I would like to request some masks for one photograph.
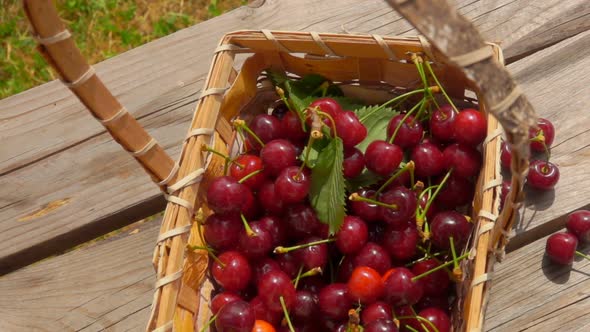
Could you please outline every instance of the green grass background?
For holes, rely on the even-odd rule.
[[[244,4],[247,0],[97,0],[55,0],[55,4],[58,9],[60,16],[74,36],[76,43],[88,61],[93,64],[150,41],[156,39],[215,16]],[[0,0],[0,99],[4,98],[57,78],[55,74],[36,50],[36,44],[30,33],[30,27],[22,9],[22,2],[17,0]]]

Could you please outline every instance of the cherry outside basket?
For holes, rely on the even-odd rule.
[[[515,212],[522,200],[522,183],[527,167],[527,142],[528,128],[535,120],[531,106],[504,69],[501,49],[497,45],[483,42],[473,26],[442,1],[427,6],[427,1],[417,0],[410,3],[392,4],[426,37],[408,38],[383,37],[376,35],[347,35],[309,32],[257,31],[239,31],[226,34],[215,51],[209,74],[202,90],[179,160],[176,164],[110,93],[81,56],[49,0],[39,1],[25,0],[25,8],[40,44],[40,50],[61,76],[63,81],[80,99],[121,145],[134,156],[163,191],[168,202],[153,258],[157,281],[148,331],[199,331],[211,318],[208,303],[212,289],[208,276],[208,257],[207,252],[187,250],[187,245],[203,246],[198,223],[210,214],[205,197],[208,181],[223,173],[224,159],[202,150],[204,145],[212,146],[218,151],[230,154],[238,153],[241,147],[231,123],[238,117],[246,120],[268,109],[278,98],[263,70],[270,68],[283,71],[296,78],[312,73],[319,74],[339,85],[346,95],[371,104],[381,103],[402,92],[419,86],[421,81],[410,57],[417,54],[430,61],[441,83],[449,95],[460,105],[478,108],[486,112],[488,121],[488,135],[483,144],[484,162],[476,186],[475,197],[470,210],[475,226],[467,248],[469,258],[462,261],[464,276],[457,288],[458,299],[453,315],[454,331],[478,331],[482,329],[486,300],[495,261],[502,256],[515,216]],[[500,214],[499,207],[501,181],[499,155],[502,131],[500,122],[505,130],[505,137],[513,148],[512,189]],[[449,17],[447,29],[432,29],[440,21],[437,17]]]

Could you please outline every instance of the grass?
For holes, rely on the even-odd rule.
[[[60,16],[74,36],[76,43],[86,58],[91,64],[99,62],[130,49],[215,16],[246,3],[246,0],[161,0],[157,1],[147,0],[56,0],[55,4],[58,9]],[[0,99],[4,98],[57,78],[55,74],[35,48],[36,44],[30,33],[30,26],[23,13],[21,0],[0,0]]]

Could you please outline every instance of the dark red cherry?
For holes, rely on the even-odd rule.
[[[349,203],[353,214],[368,222],[372,222],[380,220],[379,208],[377,205],[365,202],[357,201],[350,201]],[[356,192],[360,197],[375,199],[375,191],[371,189],[361,188]]]
[[[271,214],[278,215],[283,214],[285,203],[281,200],[276,192],[275,183],[267,179],[261,186],[258,192],[257,198],[259,203],[266,212]]]
[[[294,111],[290,111],[286,113],[281,121],[281,124],[283,132],[283,136],[293,142],[302,142],[308,137],[308,133],[304,131],[299,117]]]
[[[297,148],[290,142],[283,139],[277,139],[267,143],[262,149],[260,153],[260,156],[263,162],[264,168],[266,172],[273,176],[277,176],[284,168],[297,165]]]
[[[263,320],[273,325],[279,325],[284,315],[283,312],[277,312],[269,310],[267,306],[265,305],[263,300],[260,296],[256,296],[250,301],[250,305],[255,315],[256,320]]]
[[[418,144],[422,138],[424,132],[421,123],[415,120],[413,116],[409,115],[405,120],[397,132],[395,137],[393,143],[404,149],[412,147]],[[406,115],[407,114],[399,114],[391,119],[388,125],[387,131],[387,135],[388,139],[393,135],[396,129]]]
[[[355,216],[346,216],[340,229],[336,235],[336,245],[340,252],[344,254],[352,254],[358,252],[366,243],[368,239],[368,228],[365,222],[361,219]]]
[[[281,123],[279,119],[273,116],[266,114],[258,114],[251,121],[249,126],[252,131],[265,143],[269,142],[282,137],[282,130]]]
[[[383,277],[385,288],[385,298],[388,303],[395,307],[400,306],[416,304],[421,298],[423,294],[423,289],[421,284],[417,281],[412,281],[412,279],[415,275],[409,270],[403,267],[396,267],[386,273]]]
[[[429,143],[421,143],[414,147],[411,154],[411,158],[415,164],[415,172],[417,176],[423,178],[439,175],[444,170],[446,158],[443,158],[443,154],[436,145]]]
[[[565,232],[563,233],[557,233],[552,235],[547,239],[546,246],[546,253],[549,258],[554,262],[558,264],[565,265],[569,265],[573,262],[575,254],[576,249],[578,244],[578,240],[575,235]]]
[[[239,181],[244,177],[263,168],[262,161],[259,157],[254,155],[244,154],[235,159],[235,161],[230,164],[230,175],[235,179]],[[249,178],[245,181],[243,183],[251,189],[256,191],[264,182],[265,178],[264,171]]]
[[[460,177],[468,178],[477,176],[481,168],[482,158],[480,152],[471,146],[463,144],[455,143],[446,147],[443,153],[444,157],[444,163],[447,170],[453,169],[453,174]]]
[[[239,247],[241,252],[249,258],[259,258],[269,253],[273,248],[273,240],[272,235],[268,232],[266,228],[261,225],[258,221],[249,223],[249,225],[254,234],[252,236],[247,234],[245,228],[240,232],[239,239]]]
[[[274,270],[281,270],[280,265],[274,260],[269,257],[263,257],[254,261],[253,260],[252,264],[254,282],[258,282],[261,277],[267,273]]]
[[[240,253],[236,251],[227,251],[219,255],[218,259],[225,265],[223,266],[216,261],[213,262],[211,267],[212,275],[216,282],[224,288],[226,291],[237,292],[246,288],[252,277],[252,273],[250,265],[246,258]]]
[[[336,128],[338,135],[342,140],[345,148],[350,148],[355,146],[361,142],[366,138],[367,134],[367,130],[365,126],[361,123],[355,113],[351,111],[344,111],[337,114],[335,118],[336,124]]]
[[[300,264],[304,266],[304,270],[309,270],[318,267],[324,269],[328,261],[329,256],[328,252],[328,248],[326,243],[322,243],[320,244],[316,244],[299,249],[295,250],[294,254]],[[311,236],[298,243],[300,245],[306,244],[322,240],[323,239],[315,236]]]
[[[213,315],[217,314],[220,309],[225,305],[232,302],[236,301],[241,300],[240,296],[239,296],[234,293],[225,291],[214,296],[211,300],[211,311]]]
[[[384,288],[383,281],[380,274],[375,270],[369,267],[364,266],[360,266],[355,268],[347,284],[349,295],[353,300],[364,304],[373,303],[383,295]]]
[[[398,261],[406,261],[414,257],[417,252],[417,246],[420,241],[420,236],[414,223],[404,229],[400,229],[396,227],[388,227],[383,236],[382,240],[382,244],[392,258]]]
[[[372,242],[368,242],[356,255],[354,258],[354,267],[364,266],[369,267],[374,269],[381,274],[385,273],[385,272],[391,268],[391,259],[389,255],[385,249],[381,246]]]
[[[389,319],[380,319],[373,321],[365,326],[363,331],[366,332],[397,332],[399,331],[397,327],[393,321]]]
[[[215,320],[215,326],[218,332],[251,332],[255,322],[255,317],[254,312],[250,306],[249,303],[242,300],[238,300],[227,304],[220,309]]]
[[[279,119],[280,120],[289,112],[289,108],[287,106],[284,102],[280,102],[275,106],[274,107],[271,113],[271,115]]]
[[[301,266],[300,262],[295,256],[294,252],[287,252],[287,253],[276,255],[276,261],[279,265],[282,271],[284,272],[292,278],[295,278]]]
[[[348,148],[350,149],[345,149],[344,153],[343,168],[343,173],[346,178],[353,178],[361,174],[365,166],[364,156],[361,151],[356,148]]]
[[[448,294],[446,294],[439,296],[434,296],[424,295],[420,301],[415,305],[416,311],[418,311],[432,307],[435,307],[444,311],[450,314],[449,300],[450,298]]]
[[[545,145],[549,148],[552,144],[554,140],[555,134],[555,130],[553,124],[548,120],[543,118],[539,118],[537,122],[537,126],[535,128],[531,128],[529,132],[529,138],[534,138],[542,131],[545,141]],[[530,147],[533,151],[542,152],[546,152],[542,142],[534,141],[530,143]]]
[[[580,242],[590,242],[590,211],[586,210],[580,210],[569,214],[566,220],[566,226],[568,231],[576,236]]]
[[[207,191],[207,196],[208,206],[214,211],[219,214],[238,214],[244,211],[254,199],[252,193],[248,187],[229,176],[222,176],[212,180]]]
[[[540,190],[549,190],[553,189],[559,180],[560,174],[558,167],[554,164],[550,162],[542,160],[535,160],[530,163],[529,170],[527,177],[527,184],[533,188]]]
[[[268,215],[263,217],[258,221],[262,228],[266,229],[271,235],[273,247],[278,245],[285,242],[288,237],[286,224],[277,216]]]
[[[448,142],[453,140],[454,136],[454,122],[457,114],[450,105],[443,105],[438,109],[433,112],[429,124],[430,129],[432,135],[438,140],[442,142]]]
[[[391,319],[393,310],[391,306],[386,303],[381,301],[377,301],[365,307],[361,312],[361,322],[364,324],[368,324],[375,320],[382,319]]]
[[[326,286],[326,281],[319,275],[314,275],[316,276],[305,277],[307,278],[300,279],[299,285],[299,289],[309,291],[315,294],[319,294],[320,290],[324,287]]]
[[[451,174],[443,187],[440,191],[435,200],[443,206],[449,209],[452,209],[469,203],[472,201],[474,193],[475,185],[471,182],[468,179]]]
[[[456,117],[454,123],[454,129],[455,139],[457,142],[473,146],[477,146],[485,139],[487,132],[487,121],[484,113],[473,109],[463,109]]]
[[[338,320],[348,318],[348,310],[352,308],[354,302],[349,295],[347,284],[339,283],[332,283],[322,289],[319,294],[319,308],[321,313],[329,318]]]
[[[417,203],[416,193],[406,187],[399,186],[392,189],[388,190],[379,197],[379,201],[386,204],[394,206],[395,207],[389,207],[379,206],[380,215],[383,220],[390,225],[404,228],[408,222],[415,214]]]
[[[281,305],[280,298],[282,297],[287,309],[291,309],[295,301],[296,295],[296,291],[290,278],[285,272],[274,270],[262,276],[257,284],[258,293],[269,310],[277,312],[282,312],[283,310]]]
[[[281,201],[288,204],[298,203],[303,201],[307,197],[311,183],[310,173],[307,169],[300,171],[300,168],[296,166],[291,166],[283,169],[277,177],[275,181],[275,191]]]
[[[390,175],[395,170],[396,170],[403,158],[403,152],[401,148],[394,144],[389,144],[388,142],[381,140],[372,141],[367,148],[365,154],[365,162],[367,169],[379,175],[386,176]]]
[[[341,282],[347,282],[356,266],[355,263],[355,256],[350,255],[348,256],[344,256],[343,260],[339,263],[339,265],[337,269],[337,280]]]
[[[444,269],[433,272],[426,276],[422,277],[417,281],[422,284],[424,295],[433,296],[442,296],[447,294],[450,284],[450,279],[448,274]],[[439,262],[433,259],[428,259],[415,263],[411,270],[416,276],[431,270],[439,266]]]
[[[512,155],[510,145],[504,142],[502,142],[501,147],[501,157],[500,155],[501,163],[502,167],[506,170],[510,170],[511,169],[511,165]]]
[[[432,202],[429,207],[427,213],[426,211],[426,216],[427,220],[431,220],[438,211],[437,205],[433,202]],[[423,193],[423,195],[418,199],[418,203],[421,208],[425,209],[430,197],[430,193]]]
[[[293,311],[290,313],[295,321],[303,323],[316,316],[318,312],[319,306],[319,299],[318,295],[310,291],[304,290],[299,290],[296,294],[296,298],[293,307]]]
[[[418,315],[423,318],[430,322],[431,324],[426,323],[426,322],[415,324],[414,328],[422,330],[419,331],[430,332],[449,332],[451,329],[451,323],[450,318],[446,312],[438,308],[428,308],[419,312]],[[423,328],[426,327],[426,330]]]
[[[239,235],[243,228],[242,222],[236,214],[224,215],[213,214],[207,218],[203,227],[203,235],[207,244],[214,249],[220,251],[235,248],[239,237]]]
[[[317,217],[315,212],[311,206],[304,204],[296,204],[287,208],[287,211],[285,216],[285,220],[290,227],[293,232],[292,236],[303,237],[314,234],[320,227],[321,223]]]
[[[455,211],[442,211],[436,215],[430,225],[431,233],[431,242],[438,248],[444,250],[450,249],[450,237],[453,237],[454,245],[458,253],[465,246],[470,234],[472,225],[465,217],[465,216]]]

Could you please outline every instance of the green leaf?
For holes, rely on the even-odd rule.
[[[378,183],[382,178],[378,175],[371,172],[365,169],[360,175],[352,179],[346,179],[346,187],[347,191],[351,193],[356,191],[362,187],[368,187]]]
[[[327,146],[319,153],[315,166],[312,170],[310,194],[310,201],[312,206],[315,210],[320,221],[329,225],[329,230],[330,234],[335,234],[341,226],[345,215],[345,182],[343,174],[343,146],[341,138],[336,138],[331,140]]]
[[[329,144],[330,140],[326,137],[322,139],[314,141],[309,152],[309,155],[306,164],[307,168],[313,169],[317,162],[320,152]],[[303,150],[299,158],[303,162],[305,162],[305,158],[307,151],[309,147],[307,145]]]
[[[388,107],[382,109],[377,105],[372,106],[366,106],[354,111],[363,125],[367,128],[367,138],[357,145],[358,149],[365,153],[367,146],[372,142],[376,140],[386,140],[387,136],[387,127],[392,117],[400,113]]]

